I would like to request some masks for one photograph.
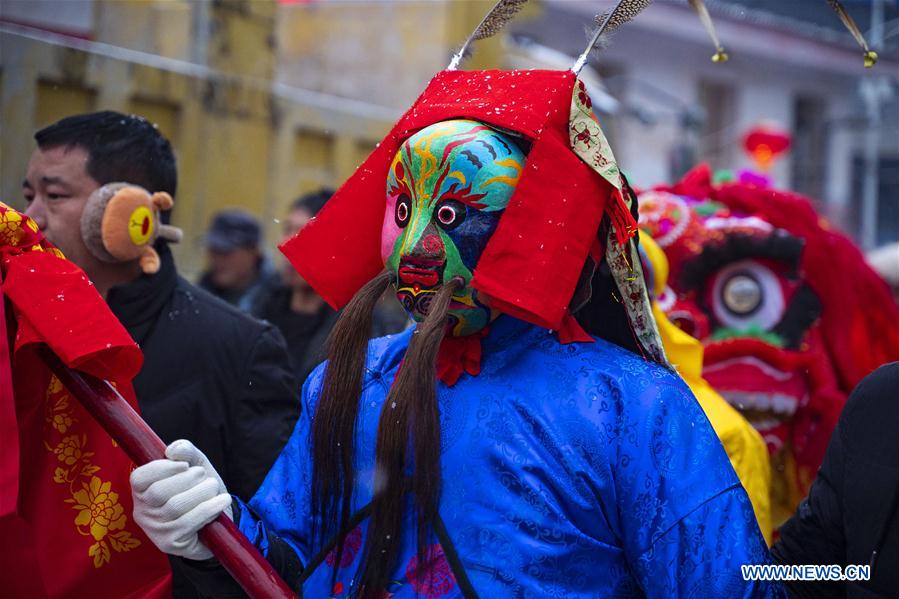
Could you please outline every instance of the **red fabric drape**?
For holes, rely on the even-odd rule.
[[[298,271],[332,307],[341,308],[358,289],[383,269],[380,254],[380,238],[384,209],[388,166],[404,140],[420,129],[440,121],[456,118],[469,118],[525,136],[532,144],[525,170],[498,227],[488,243],[475,271],[472,286],[491,298],[496,308],[522,319],[554,330],[562,327],[567,307],[602,217],[615,189],[570,151],[568,126],[575,75],[569,71],[456,71],[439,73],[376,149],[337,192],[314,220],[280,248]]]
[[[4,560],[0,588],[31,597],[170,597],[170,572],[167,560],[133,522],[129,479],[132,463],[104,431],[52,375],[33,350],[40,344],[47,345],[68,365],[111,381],[136,408],[130,380],[140,370],[143,355],[79,268],[61,257],[58,251],[44,240],[33,221],[0,203],[0,263],[5,320],[2,341],[8,347],[5,362],[12,384],[5,388],[0,407],[0,429],[4,434],[4,459],[17,452],[18,460],[0,460],[0,540]]]

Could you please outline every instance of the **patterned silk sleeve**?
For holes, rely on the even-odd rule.
[[[247,505],[235,497],[236,511],[235,518],[240,529],[260,551],[290,585],[298,587],[298,577],[312,556],[310,491],[312,479],[311,457],[311,415],[323,379],[324,365],[320,365],[309,376],[303,386],[300,416],[290,438],[256,493]]]
[[[741,565],[770,563],[767,547],[757,528],[752,509],[744,490],[738,486],[729,489],[704,503],[663,533],[636,561],[636,573],[649,597],[727,597],[732,598],[785,597],[785,591],[776,583],[743,580]]]
[[[617,450],[618,460],[628,465],[618,469],[615,487],[625,550],[636,580],[648,597],[785,597],[778,584],[743,581],[741,565],[770,563],[768,551],[753,514],[752,507],[707,419],[684,383],[662,371],[656,371],[650,380],[632,386],[626,394],[624,413],[633,411],[633,421],[643,423],[632,428],[629,435],[619,437]]]

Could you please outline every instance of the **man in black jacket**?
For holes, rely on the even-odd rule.
[[[48,239],[84,271],[141,348],[146,361],[133,383],[142,416],[166,443],[189,437],[208,456],[234,494],[249,500],[291,434],[299,412],[299,386],[290,369],[283,338],[274,326],[258,321],[190,284],[178,275],[171,252],[164,241],[155,244],[162,263],[157,274],[143,275],[138,262],[106,262],[93,255],[82,238],[80,223],[84,205],[91,193],[103,184],[122,180],[154,191],[166,191],[174,197],[177,177],[174,156],[169,142],[146,119],[107,111],[68,117],[34,134],[38,145],[31,158],[23,187],[28,206],[26,213],[35,220]],[[193,590],[181,590],[176,572],[176,596],[192,596]]]
[[[800,505],[796,514],[781,527],[781,538],[771,550],[777,563],[790,565],[870,565],[870,580],[861,582],[787,582],[791,596],[803,598],[838,597],[864,598],[883,597],[899,597],[899,361],[883,366],[861,381],[848,399],[829,445],[822,465],[807,497]]]
[[[272,323],[281,331],[286,341],[290,362],[298,381],[302,384],[313,369],[325,359],[325,343],[340,314],[330,307],[289,263],[285,263],[281,275],[281,285],[272,289],[263,302],[259,303],[252,312],[256,316]],[[300,231],[324,206],[333,193],[331,189],[321,189],[298,198],[292,203],[284,220],[282,243],[287,241]],[[371,338],[401,332],[410,322],[392,293],[386,298],[394,307],[393,311],[382,304],[376,307],[372,319]]]

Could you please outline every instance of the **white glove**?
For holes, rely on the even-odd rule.
[[[204,560],[212,557],[211,551],[199,541],[197,532],[224,511],[232,520],[231,499],[221,479],[205,455],[188,440],[177,440],[168,446],[165,453],[168,459],[155,460],[135,469],[130,476],[134,508],[134,520],[162,552],[195,560]]]

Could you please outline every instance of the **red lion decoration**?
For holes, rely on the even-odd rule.
[[[640,225],[661,245],[671,264],[671,292],[662,297],[663,308],[677,325],[704,342],[705,354],[703,376],[756,426],[767,442],[772,460],[772,513],[775,526],[791,515],[801,498],[807,493],[848,393],[866,375],[881,364],[899,359],[899,311],[885,282],[868,266],[856,245],[817,213],[810,198],[749,183],[731,182],[713,186],[709,167],[701,164],[677,184],[644,192],[640,198]]]

